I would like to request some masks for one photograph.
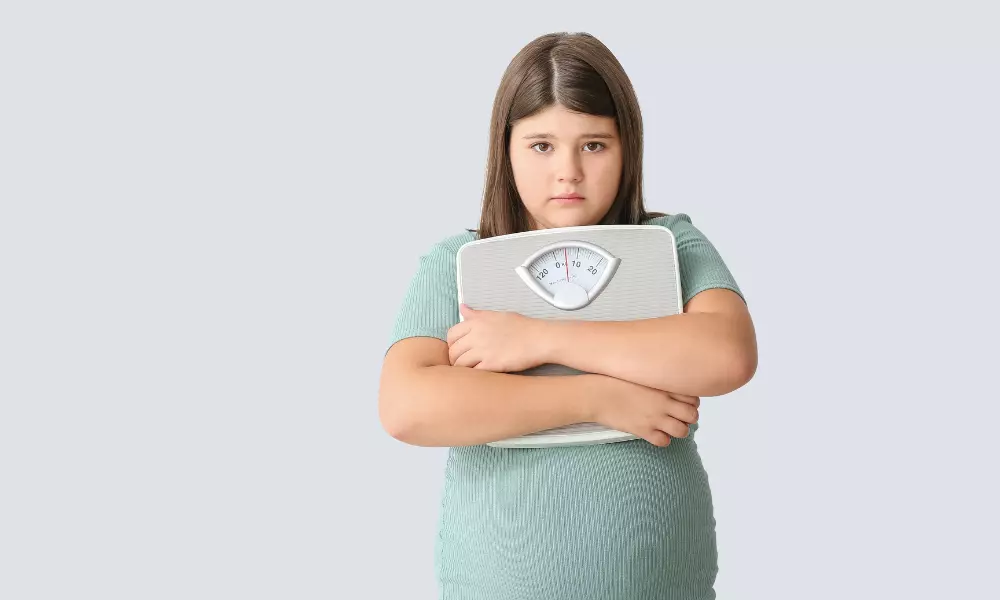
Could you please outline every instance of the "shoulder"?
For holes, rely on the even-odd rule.
[[[425,247],[419,254],[416,267],[399,307],[390,336],[390,346],[405,337],[434,337],[446,342],[448,329],[459,321],[456,268],[458,250],[474,237],[472,231],[444,236]]]
[[[461,247],[467,243],[477,238],[474,232],[465,231],[461,233],[450,234],[438,240],[423,252],[422,259],[450,262],[454,262]]]
[[[657,225],[665,227],[676,233],[685,229],[692,225],[692,218],[686,213],[677,213],[675,214],[653,217],[643,221],[642,225]]]
[[[669,230],[673,235],[676,245],[680,251],[686,250],[692,243],[703,242],[707,242],[706,236],[693,224],[692,219],[689,214],[681,212],[674,214],[654,217],[644,221],[643,225],[656,225],[661,226]]]
[[[458,254],[459,249],[467,243],[476,239],[476,233],[469,231],[464,231],[461,233],[454,233],[439,239],[431,244],[424,252],[424,256],[432,256],[442,258],[449,256],[453,258]]]
[[[461,247],[467,243],[476,239],[476,233],[466,230],[462,232],[449,235],[443,238],[436,243],[434,247],[440,252],[456,255]]]
[[[681,213],[655,217],[645,220],[643,224],[663,226],[672,232],[679,250],[684,250],[693,245],[711,244],[707,237],[701,229],[694,225],[692,219],[689,214],[681,212]]]

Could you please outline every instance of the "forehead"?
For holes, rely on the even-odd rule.
[[[516,136],[525,136],[543,138],[568,138],[585,137],[595,134],[616,134],[615,120],[610,117],[598,116],[574,112],[559,106],[551,106],[529,117],[520,120],[512,127],[512,134]]]

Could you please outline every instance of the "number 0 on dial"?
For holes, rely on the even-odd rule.
[[[621,260],[595,244],[581,241],[562,241],[545,246],[528,257],[523,264],[514,269],[527,286],[544,300],[561,310],[577,310],[590,304],[606,287],[618,268]]]

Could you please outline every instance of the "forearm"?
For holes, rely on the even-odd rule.
[[[394,437],[410,444],[421,446],[453,446],[476,445],[589,420],[591,407],[589,399],[593,386],[587,385],[593,376],[525,376],[443,365],[415,367],[405,382],[405,387],[398,390],[397,406],[404,407],[400,429]]]
[[[548,321],[546,326],[544,361],[568,366],[590,373],[598,373],[667,391],[696,396],[714,396],[726,394],[742,386],[752,375],[751,360],[738,349],[746,347],[745,340],[739,339],[739,330],[726,316],[710,313],[685,313],[661,318],[631,321]]]

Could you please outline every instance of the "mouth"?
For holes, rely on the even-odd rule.
[[[559,203],[575,203],[584,200],[584,197],[578,194],[564,194],[551,198],[555,201]]]

